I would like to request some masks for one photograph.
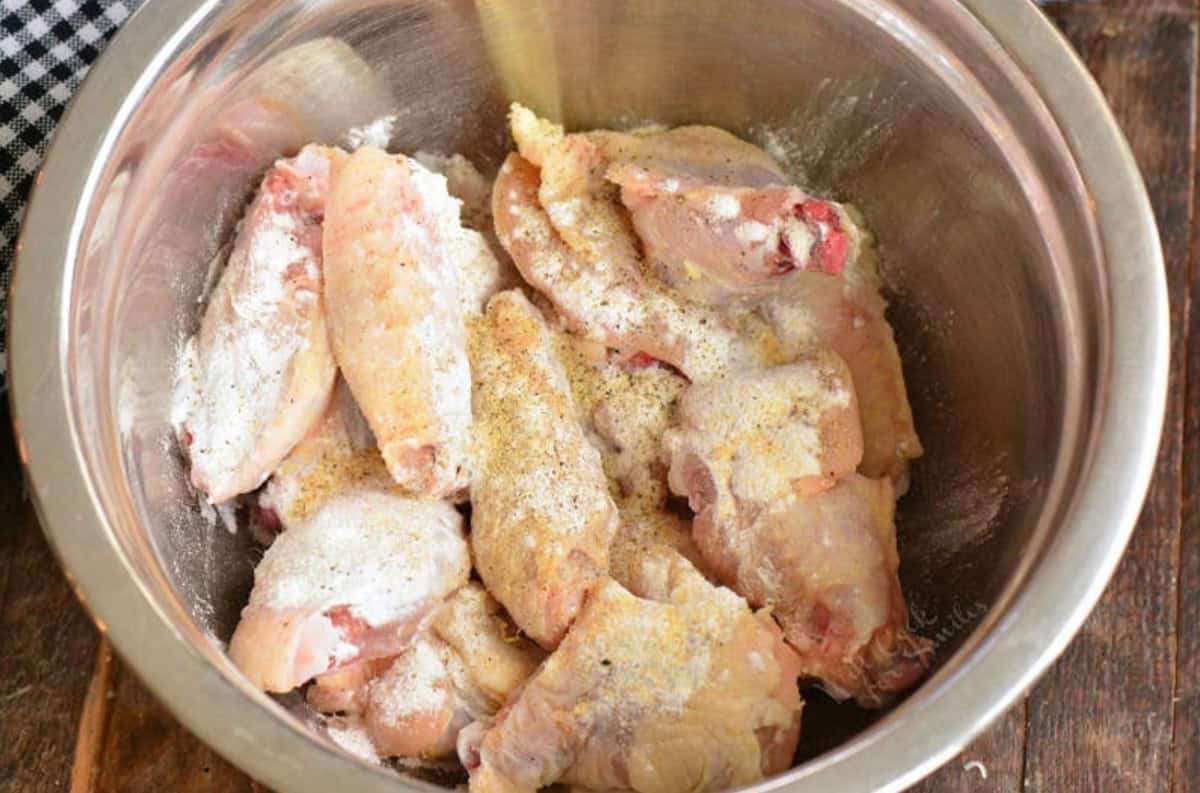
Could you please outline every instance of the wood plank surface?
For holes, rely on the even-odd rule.
[[[44,539],[31,504],[25,499],[6,407],[0,413],[0,512],[0,633],[0,790],[28,793],[57,793],[68,789],[79,707],[88,686],[97,639],[95,630],[64,579]]]
[[[954,760],[914,789],[920,793],[1023,791],[1030,793],[1190,793],[1200,790],[1200,340],[1200,317],[1189,313],[1187,295],[1200,300],[1200,237],[1192,231],[1196,168],[1194,149],[1198,0],[1050,0],[1042,4],[1077,47],[1107,94],[1136,152],[1154,200],[1167,255],[1174,335],[1171,408],[1155,484],[1129,553],[1102,602],[1066,655],[1030,695]],[[7,793],[151,793],[245,793],[262,790],[183,729],[102,645],[71,594],[41,536],[31,508],[23,499],[10,435],[0,431],[0,671],[0,791]]]
[[[1023,781],[1027,710],[1027,704],[1023,701],[1015,706],[958,756],[933,774],[909,790],[913,793],[1009,793],[1022,790]]]
[[[1183,447],[1184,451],[1182,529],[1178,581],[1177,649],[1175,671],[1173,756],[1171,793],[1193,793],[1200,789],[1200,219],[1194,213],[1200,199],[1200,161],[1194,164],[1193,215],[1191,227],[1191,261],[1188,309],[1188,346]]]
[[[104,726],[96,736],[98,753],[88,787],[74,793],[253,793],[264,791],[252,779],[228,763],[187,731],[161,706],[128,669],[118,662],[112,669],[110,694],[111,700]]]
[[[1197,45],[1196,7],[1176,3],[1140,2],[1119,4],[1056,6],[1050,10],[1100,83],[1130,141],[1151,193],[1163,238],[1170,292],[1173,340],[1171,393],[1164,439],[1147,505],[1127,554],[1103,600],[1067,653],[1033,692],[1028,707],[1025,790],[1037,793],[1063,791],[1120,791],[1124,793],[1168,793],[1171,779],[1178,590],[1175,572],[1180,548],[1182,493],[1182,431],[1188,275],[1194,174],[1194,115]]]

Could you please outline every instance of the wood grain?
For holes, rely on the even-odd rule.
[[[1188,293],[1186,385],[1183,446],[1184,450],[1182,528],[1178,580],[1179,587],[1174,703],[1173,759],[1171,773],[1171,793],[1193,793],[1200,788],[1200,307],[1200,222],[1195,213],[1200,192],[1200,161],[1194,164],[1193,214],[1191,227],[1190,278]],[[1200,114],[1200,107],[1193,107],[1194,119]]]
[[[111,672],[111,700],[105,725],[98,735],[98,758],[85,793],[262,793],[266,791],[184,729],[154,698],[128,669],[118,661]]]
[[[32,507],[23,497],[23,485],[9,424],[6,407],[0,411],[0,503],[0,571],[0,672],[0,789],[26,793],[56,793],[68,790],[79,707],[87,688],[97,641],[96,633],[60,572],[42,534]]]
[[[1098,80],[1126,133],[1148,183],[1163,238],[1171,296],[1172,382],[1165,434],[1149,499],[1128,552],[1103,600],[1065,656],[1036,688],[1029,702],[1025,790],[1032,792],[1082,791],[1167,792],[1170,784],[1177,599],[1175,571],[1180,547],[1183,392],[1186,338],[1185,325],[1194,170],[1194,111],[1197,46],[1196,8],[1161,3],[1060,6],[1050,10]]]
[[[1022,789],[1026,728],[1026,704],[1022,702],[1015,706],[957,757],[930,776],[910,789],[911,793],[1008,793]]]

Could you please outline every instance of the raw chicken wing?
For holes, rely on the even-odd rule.
[[[661,545],[675,549],[698,564],[700,557],[691,536],[690,522],[668,507],[667,469],[661,458],[661,437],[670,424],[676,402],[688,382],[668,367],[645,361],[614,362],[612,354],[567,334],[559,335],[560,356],[565,363],[582,418],[596,436],[595,445],[599,450],[622,521],[610,546],[610,574],[627,587],[646,552]]]
[[[413,158],[430,170],[446,176],[449,194],[461,202],[462,242],[466,255],[461,259],[462,305],[467,314],[481,314],[492,294],[520,285],[521,279],[495,235],[491,203],[492,183],[466,158],[459,154],[445,156],[419,152]]]
[[[801,703],[796,684],[799,663],[767,613],[752,614],[743,600],[729,591],[712,586],[678,555],[664,549],[646,561],[656,568],[640,591],[651,598],[637,597],[609,578],[594,591],[567,637],[490,727],[474,724],[459,737],[460,758],[469,771],[472,793],[529,793],[557,782],[593,790],[631,790],[640,793],[688,793],[738,787],[788,768],[798,740]]]
[[[460,730],[474,720],[493,717],[507,699],[535,671],[544,654],[520,635],[502,614],[499,606],[480,585],[471,583],[458,590],[438,611],[430,624],[397,658],[380,661],[362,662],[344,670],[319,677],[308,690],[307,701],[320,711],[360,717],[378,755],[437,758],[453,755]]]
[[[415,496],[439,498],[458,494],[468,482],[467,451],[471,418],[470,385],[460,269],[462,260],[477,253],[463,249],[458,202],[447,194],[445,179],[403,156],[393,156],[373,147],[362,147],[340,169],[330,198],[325,234],[327,303],[333,348],[340,368],[378,441],[385,462],[395,481]]]
[[[854,697],[861,705],[875,708],[914,683],[924,669],[927,644],[907,631],[907,609],[900,589],[893,517],[894,489],[889,479],[870,480],[854,472],[862,453],[862,441],[847,367],[835,354],[827,353],[749,378],[693,388],[683,396],[678,414],[679,426],[665,435],[672,490],[687,497],[695,512],[694,537],[711,571],[756,606],[769,607],[802,659],[805,676],[816,679],[836,698]]]
[[[909,632],[907,609],[897,574],[899,562],[896,546],[894,518],[895,491],[889,479],[871,480],[853,472],[840,480],[832,489],[812,496],[787,499],[763,511],[745,530],[734,533],[698,517],[695,536],[707,559],[723,559],[722,575],[752,602],[771,606],[789,641],[803,659],[803,671],[838,699],[852,697],[863,707],[879,707],[917,682],[929,662],[930,643]]]
[[[459,733],[477,714],[486,715],[481,705],[473,707],[469,699],[471,691],[465,668],[457,654],[436,638],[422,634],[377,678],[372,681],[365,694],[364,724],[377,752],[382,756],[438,758],[454,754]]]
[[[863,424],[864,452],[860,473],[871,478],[890,476],[902,493],[906,486],[909,461],[923,454],[906,390],[901,362],[891,327],[886,318],[874,242],[864,237],[841,275],[833,278],[816,273],[797,273],[790,297],[769,299],[761,309],[788,356],[816,348],[830,348],[842,356],[850,367]]]
[[[519,291],[495,295],[472,334],[472,367],[475,380],[475,468],[471,491],[473,508],[471,543],[476,567],[487,589],[503,604],[519,628],[545,648],[556,647],[587,596],[608,569],[608,547],[618,523],[617,509],[609,496],[599,455],[584,436],[564,369],[556,354],[553,337],[541,315]]]
[[[560,236],[538,199],[539,169],[515,153],[506,160],[495,183],[494,208],[498,236],[526,280],[551,300],[571,328],[593,340],[632,354],[640,352],[673,365],[691,379],[701,381],[721,377],[746,354],[736,332],[714,311],[682,300],[644,277],[639,265],[619,259],[593,259],[572,249]]]
[[[322,297],[322,225],[332,168],[346,156],[341,151],[310,145],[294,158],[280,161],[268,172],[243,221],[228,262],[210,299],[198,333],[189,340],[181,356],[173,421],[190,458],[192,483],[215,505],[258,487],[317,420],[328,400],[337,369],[328,343]]]
[[[254,685],[272,692],[287,692],[316,676],[367,660],[401,653],[424,618],[450,593],[465,583],[471,566],[460,514],[447,503],[414,500],[375,491],[359,491],[330,500],[304,522],[279,535],[255,570],[255,586],[228,648],[231,659]]]
[[[787,290],[794,274],[807,271],[837,274],[843,269],[855,230],[847,214],[835,204],[813,198],[797,187],[773,186],[762,188],[726,187],[698,180],[690,175],[676,175],[631,164],[618,164],[609,169],[608,178],[621,186],[621,199],[629,210],[647,259],[661,279],[686,296],[697,301],[718,304],[735,297],[767,295]]]
[[[499,607],[478,584],[462,588],[437,614],[431,632],[421,637],[373,684],[366,698],[365,725],[381,755],[436,758],[453,756],[461,730],[477,719],[490,720],[507,700],[536,670],[544,655],[531,642],[519,637],[511,624],[499,612]]]
[[[321,419],[295,447],[274,472],[258,502],[261,522],[277,524],[282,530],[297,525],[329,499],[356,489],[387,490],[392,483],[367,423],[356,405],[344,380],[338,377],[330,401]]]

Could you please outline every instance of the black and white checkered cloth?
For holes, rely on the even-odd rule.
[[[0,185],[0,329],[0,380],[4,376],[7,324],[7,299],[14,248],[30,187],[55,126],[71,96],[89,68],[120,25],[144,0],[0,0]]]

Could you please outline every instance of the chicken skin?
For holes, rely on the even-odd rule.
[[[503,615],[498,604],[477,584],[471,583],[458,590],[434,615],[430,624],[397,658],[367,662],[318,678],[306,693],[309,704],[324,712],[360,717],[378,755],[436,759],[453,755],[460,730],[475,719],[489,719],[530,676],[544,657],[542,651],[521,636]]]
[[[329,499],[362,488],[386,490],[393,484],[365,418],[358,409],[343,378],[338,378],[328,405],[320,420],[277,467],[258,501],[260,521],[286,529],[299,524]]]
[[[594,790],[626,790],[653,793],[718,790],[747,784],[788,768],[798,740],[801,703],[796,684],[798,660],[767,613],[753,614],[744,601],[728,590],[712,586],[678,554],[664,550],[645,559],[649,570],[637,597],[609,578],[593,592],[567,637],[491,725],[473,725],[460,736],[460,758],[469,771],[472,793],[532,792],[556,782]]]
[[[804,676],[817,680],[836,698],[854,697],[864,707],[879,707],[894,693],[909,688],[924,671],[928,644],[907,632],[907,611],[900,587],[893,515],[895,495],[890,479],[871,480],[854,472],[862,455],[862,438],[848,368],[835,354],[826,353],[792,365],[716,385],[694,386],[681,398],[677,426],[664,435],[672,490],[687,497],[696,514],[693,535],[711,572],[757,607],[769,607],[802,659]]]
[[[621,199],[629,211],[647,260],[661,279],[687,297],[705,303],[719,304],[734,298],[763,296],[786,291],[796,272],[816,272],[835,275],[843,270],[854,230],[847,214],[834,204],[811,197],[797,187],[775,186],[763,188],[727,187],[704,182],[686,174],[675,175],[630,164],[618,164],[609,169],[607,178],[621,186]]]
[[[472,335],[472,367],[475,380],[475,472],[470,492],[473,506],[471,544],[476,568],[489,591],[502,603],[518,626],[544,648],[555,648],[576,616],[586,596],[608,571],[608,547],[618,523],[617,509],[609,495],[599,455],[584,436],[563,365],[556,355],[553,335],[540,313],[519,291],[509,291],[493,297],[483,318],[475,324]]]
[[[785,366],[741,374],[720,383],[694,385],[682,396],[676,415],[677,426],[664,433],[662,443],[670,463],[670,486],[676,494],[688,496],[696,513],[711,505],[722,519],[736,515],[741,504],[765,505],[792,495],[819,492],[832,486],[838,477],[855,470],[862,456],[863,442],[855,394],[847,366],[836,353],[816,353]]]
[[[807,272],[797,274],[791,296],[771,298],[760,307],[787,357],[821,347],[837,352],[850,367],[863,425],[864,453],[859,472],[870,478],[888,476],[902,491],[906,487],[909,462],[923,453],[915,428],[894,333],[885,316],[886,303],[881,294],[881,283],[873,240],[864,235],[847,260],[846,270],[835,278]]]
[[[628,587],[646,552],[659,546],[673,548],[695,563],[700,563],[700,555],[692,539],[690,522],[668,506],[667,469],[661,458],[661,437],[668,427],[678,398],[687,386],[687,380],[667,367],[645,360],[619,361],[614,355],[567,334],[558,335],[559,355],[565,363],[581,419],[593,434],[622,520],[609,548],[609,574]]]
[[[735,330],[713,310],[680,300],[660,285],[646,279],[638,266],[616,259],[595,260],[571,248],[561,237],[537,198],[541,175],[536,167],[515,153],[505,161],[495,183],[493,207],[498,237],[526,281],[551,300],[570,328],[588,338],[627,353],[642,353],[673,365],[691,379],[701,381],[721,377],[747,355]]]
[[[277,162],[266,176],[241,225],[228,262],[210,298],[198,333],[188,341],[181,356],[173,420],[191,462],[191,482],[213,505],[257,488],[318,420],[330,396],[336,370],[327,335],[322,295],[322,230],[332,170],[346,156],[338,150],[309,145],[294,158]]]
[[[468,480],[468,442],[471,418],[470,385],[460,267],[464,259],[478,254],[478,248],[464,250],[458,202],[447,193],[445,178],[432,173],[410,159],[367,146],[357,150],[339,170],[330,198],[325,228],[326,298],[333,349],[339,366],[374,433],[391,476],[412,496],[439,499],[461,493]]]
[[[447,503],[414,500],[375,491],[359,491],[330,500],[304,522],[283,532],[266,552],[255,571],[255,585],[229,646],[229,656],[253,684],[269,692],[287,692],[315,677],[363,661],[395,655],[405,649],[421,622],[447,595],[466,583],[471,565],[460,514]]]

